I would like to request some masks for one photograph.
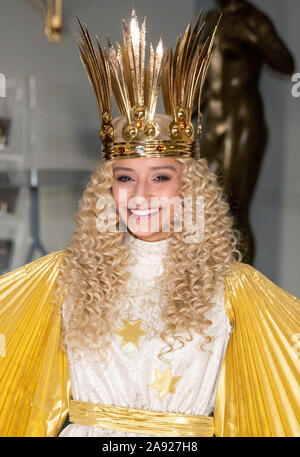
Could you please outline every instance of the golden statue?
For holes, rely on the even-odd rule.
[[[254,257],[255,249],[253,236],[249,222],[249,211],[251,200],[261,166],[268,135],[261,96],[259,92],[259,79],[264,62],[278,72],[290,74],[294,71],[293,57],[278,35],[270,19],[262,12],[245,0],[216,0],[218,4],[217,8],[208,12],[206,19],[206,36],[210,35],[222,11],[223,13],[215,38],[216,48],[208,71],[205,89],[203,106],[206,116],[206,130],[201,147],[201,156],[206,158],[209,164],[219,176],[227,192],[232,213],[241,235],[240,250],[246,251],[243,261],[252,264]]]

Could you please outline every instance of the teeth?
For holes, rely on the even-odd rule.
[[[143,210],[135,210],[131,209],[131,211],[134,215],[141,216],[147,215],[155,213],[159,211],[159,209]]]

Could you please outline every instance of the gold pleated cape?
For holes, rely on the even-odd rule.
[[[214,417],[215,436],[300,436],[300,412],[299,345],[300,301],[274,284],[253,267],[236,261],[225,283],[225,302],[227,314],[234,327],[221,368],[218,384]],[[66,354],[60,347],[61,310],[55,306],[52,295],[55,289],[55,282],[65,250],[54,252],[2,276],[0,280],[0,333],[2,345],[0,353],[0,436],[57,436],[68,413],[71,394],[71,385]]]
[[[63,251],[58,251],[45,256],[11,272],[4,275],[0,278],[0,334],[4,335],[6,341],[5,356],[0,358],[0,436],[17,436],[21,437],[40,436],[57,436],[67,414],[71,388],[67,362],[65,352],[60,349],[60,312],[53,304],[52,297]]]

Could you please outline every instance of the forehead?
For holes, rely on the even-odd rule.
[[[132,158],[115,160],[112,165],[113,170],[124,169],[136,171],[149,171],[161,169],[163,168],[175,171],[180,171],[181,164],[172,157],[168,158],[158,158]]]

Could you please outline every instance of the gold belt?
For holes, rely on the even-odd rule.
[[[71,400],[70,405],[69,418],[70,422],[113,430],[157,436],[173,436],[182,437],[186,436],[201,437],[212,437],[214,433],[214,428],[213,417],[160,412],[121,407],[109,405],[97,404],[87,402]]]

